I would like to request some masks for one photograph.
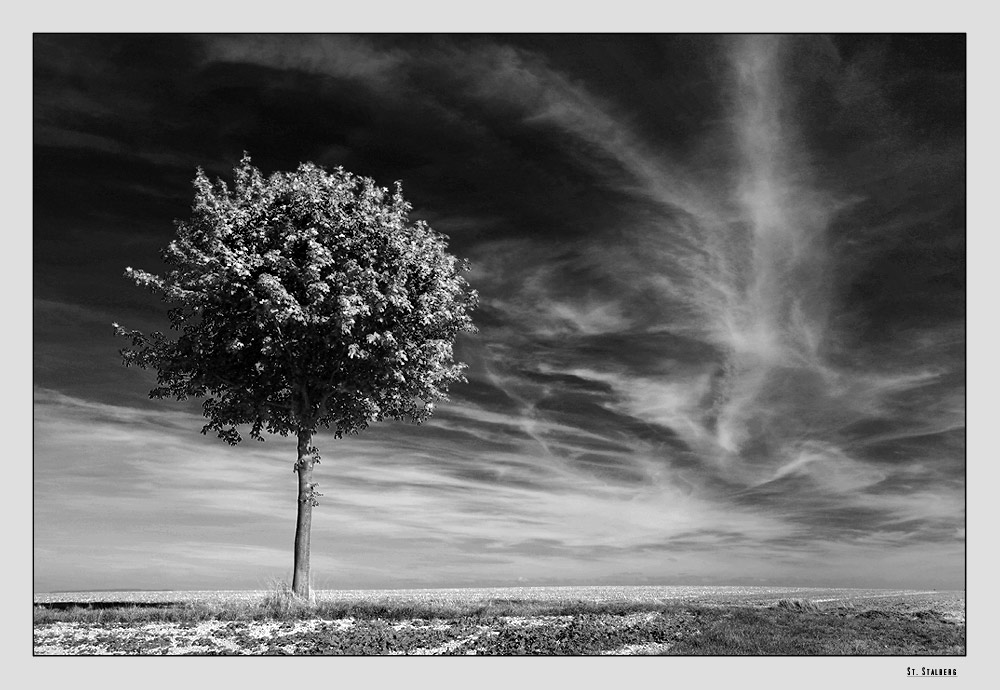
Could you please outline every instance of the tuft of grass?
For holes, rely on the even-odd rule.
[[[276,620],[295,620],[315,617],[316,603],[314,598],[304,599],[294,594],[288,584],[276,580],[261,601],[251,603],[248,607],[247,616],[255,619],[259,617]]]
[[[798,599],[781,599],[774,605],[778,608],[793,611],[804,611],[817,612],[821,609],[816,603],[810,600]]]

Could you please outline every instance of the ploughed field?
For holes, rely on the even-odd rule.
[[[527,655],[679,654],[684,655],[965,655],[965,592],[753,587],[710,587],[608,586],[393,590],[327,590],[315,592],[315,602],[305,604],[280,591],[148,592],[49,593],[35,595],[34,651],[36,655],[168,654],[335,655]]]

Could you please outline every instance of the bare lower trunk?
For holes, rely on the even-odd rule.
[[[300,430],[298,434],[297,459],[295,470],[298,476],[298,500],[297,517],[294,546],[294,558],[292,590],[297,597],[310,598],[310,545],[312,510],[316,503],[312,473],[316,458],[312,449],[312,430]]]

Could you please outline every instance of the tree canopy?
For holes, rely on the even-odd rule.
[[[330,171],[309,162],[265,178],[245,154],[236,168],[233,190],[220,180],[213,184],[200,168],[194,181],[195,198],[190,219],[176,222],[177,236],[161,255],[170,270],[162,276],[128,267],[125,275],[175,306],[167,311],[171,329],[180,332],[175,339],[158,332],[147,334],[114,324],[116,333],[132,340],[121,352],[125,364],[157,369],[157,383],[149,397],[204,397],[205,428],[234,446],[242,439],[237,427],[248,424],[250,437],[261,440],[263,431],[283,435],[321,428],[333,429],[337,437],[361,431],[371,423],[390,418],[421,422],[431,414],[435,401],[446,398],[449,384],[463,379],[464,365],[454,362],[453,341],[460,331],[475,332],[470,316],[478,297],[461,274],[469,267],[447,252],[447,239],[424,222],[409,220],[411,209],[397,181],[393,192],[339,167]]]

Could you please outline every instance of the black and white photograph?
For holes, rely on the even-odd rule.
[[[966,35],[962,33],[328,33],[35,33],[32,37],[32,655],[349,655],[896,657],[892,676],[957,675],[966,657]]]

